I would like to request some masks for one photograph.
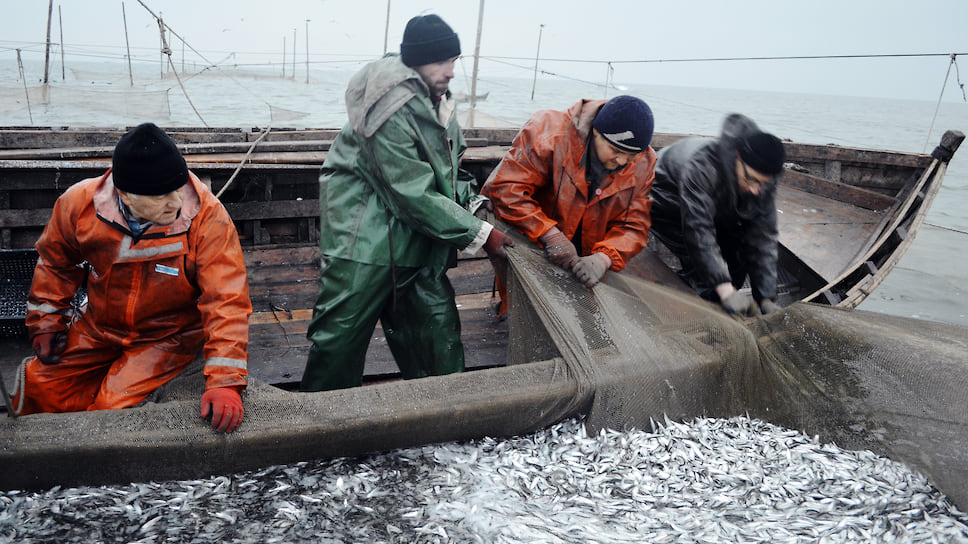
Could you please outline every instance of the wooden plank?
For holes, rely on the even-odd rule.
[[[448,271],[448,276],[457,295],[462,295],[480,293],[490,294],[494,288],[495,273],[489,259],[485,258],[462,259],[458,267]]]
[[[318,247],[307,247],[283,249],[265,249],[245,250],[251,300],[256,311],[264,311],[273,306],[286,309],[310,308],[314,303],[318,288],[320,261]],[[463,258],[458,267],[447,272],[457,295],[482,293],[490,295],[494,287],[494,272],[489,260],[485,258]]]
[[[781,183],[777,193],[778,223],[781,243],[814,271],[828,281],[840,275],[858,255],[866,249],[878,233],[885,217],[885,213],[863,208],[807,192]]]
[[[113,149],[120,137],[133,127],[120,128],[85,128],[67,127],[61,128],[41,127],[8,127],[0,131],[0,149],[53,148],[82,147],[109,147]],[[246,142],[247,133],[243,129],[231,127],[221,128],[191,127],[164,128],[168,134],[178,143]]]
[[[310,343],[304,336],[312,313],[311,309],[299,309],[291,312],[280,311],[255,313],[250,319],[250,353],[249,370],[251,375],[269,383],[287,383],[298,382],[303,372]],[[508,333],[506,321],[498,321],[491,308],[491,294],[475,294],[456,297],[462,324],[462,341],[465,351],[465,367],[476,368],[504,365],[506,357]],[[371,339],[367,354],[364,375],[369,378],[397,374],[398,370],[386,342],[382,327],[378,324]]]
[[[263,221],[267,219],[290,219],[304,217],[319,217],[318,201],[314,200],[292,201],[279,201],[247,202],[241,203],[224,203],[234,221]],[[28,209],[0,209],[0,228],[9,228],[44,227],[52,214],[52,208]]]
[[[291,285],[296,282],[318,279],[320,268],[318,260],[314,263],[307,263],[303,265],[279,266],[271,266],[249,267],[248,272],[250,285]]]
[[[898,203],[895,198],[876,192],[833,181],[816,176],[787,169],[783,174],[779,182],[781,186],[791,187],[814,194],[870,210],[880,211],[888,209]]]
[[[0,209],[0,228],[42,227],[46,225],[52,213],[52,208],[44,208],[42,209]]]
[[[319,217],[319,205],[318,200],[275,200],[273,201],[261,201],[234,203],[230,202],[223,203],[233,220],[237,221],[254,220],[261,220],[282,218]]]
[[[277,246],[266,248],[252,248],[246,249],[244,253],[247,266],[251,267],[258,266],[288,265],[299,264],[304,264],[315,261],[317,268],[319,261],[319,250],[317,246],[302,245],[286,247],[282,246]]]
[[[918,154],[901,152],[842,147],[831,144],[826,145],[818,144],[792,144],[789,142],[785,145],[786,153],[787,162],[795,162],[799,160],[824,161],[841,161],[845,163],[874,164],[896,166],[911,168],[925,168],[931,161],[930,156]]]
[[[92,159],[99,158],[108,160],[113,156],[114,145],[98,147],[66,147],[0,149],[0,160],[47,160],[70,159]],[[178,145],[179,150],[186,156],[201,156],[213,154],[237,154],[241,157],[252,148],[252,143],[241,141],[237,142],[223,142],[182,144]],[[313,151],[328,148],[331,142],[271,142],[267,143],[261,142],[255,148],[263,152],[286,152]]]
[[[250,164],[308,164],[318,169],[326,159],[326,152],[320,151],[262,152],[258,148],[246,159],[245,153],[217,153],[201,155],[194,155],[188,154],[184,155],[191,169],[195,163],[220,164],[229,164],[238,165],[244,158]]]

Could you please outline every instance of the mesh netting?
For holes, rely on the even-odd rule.
[[[760,346],[760,358],[744,366],[745,405],[750,414],[792,428],[819,435],[824,439],[849,449],[869,449],[920,470],[961,507],[968,506],[968,331],[962,326],[891,316],[858,310],[846,311],[823,306],[799,303],[750,324]]]
[[[307,117],[310,113],[296,110],[287,109],[271,105],[269,105],[270,111],[270,119],[273,124],[281,122],[298,120]]]
[[[49,86],[44,85],[40,86],[31,86],[27,88],[19,87],[0,88],[0,112],[6,113],[21,110],[25,110],[29,107],[41,106],[49,103],[50,99]]]
[[[341,456],[483,436],[508,436],[526,433],[584,412],[590,432],[602,428],[649,428],[652,420],[748,415],[818,435],[842,447],[874,450],[923,472],[960,507],[968,506],[968,362],[968,335],[964,327],[800,303],[764,318],[736,319],[696,297],[623,274],[607,273],[605,282],[587,290],[569,274],[549,264],[541,252],[521,240],[509,253],[510,341],[507,367],[319,393],[290,393],[254,381],[245,395],[246,415],[240,430],[230,435],[216,435],[197,415],[203,381],[198,363],[138,408],[82,414],[42,414],[0,421],[0,488],[14,488],[186,478],[322,457]]]
[[[169,90],[119,90],[104,86],[66,86],[43,85],[26,88],[0,88],[0,112],[10,112],[43,106],[53,108],[60,108],[89,111],[102,111],[148,119],[168,119],[170,115]]]
[[[731,318],[704,301],[650,283],[619,275],[608,275],[607,282],[588,290],[569,273],[550,263],[539,250],[521,249],[510,251],[512,277],[508,291],[512,304],[510,330],[530,338],[511,338],[508,361],[531,361],[535,355],[561,354],[580,393],[574,404],[576,410],[593,400],[586,422],[591,433],[606,428],[644,427],[652,416],[686,417],[692,415],[720,416],[739,408],[737,377],[744,361],[756,359],[756,345],[743,324]],[[542,345],[547,338],[552,345]]]
[[[153,91],[123,90],[111,90],[92,86],[84,88],[65,86],[51,86],[49,102],[52,106],[111,112],[121,116],[134,116],[146,119],[168,119],[171,114],[168,89]]]
[[[716,306],[688,294],[622,274],[613,274],[589,291],[567,273],[550,264],[539,251],[518,244],[510,259],[511,330],[520,335],[510,346],[509,361],[522,361],[535,354],[560,353],[572,378],[579,384],[574,406],[584,407],[589,433],[604,429],[648,428],[651,419],[749,415],[820,436],[824,440],[850,449],[867,449],[905,463],[927,475],[958,504],[968,504],[968,330],[962,326],[798,303],[770,316],[751,318],[729,317]]]

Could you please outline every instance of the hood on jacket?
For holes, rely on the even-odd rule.
[[[738,142],[748,135],[760,131],[753,120],[743,114],[733,113],[727,116],[723,123],[719,140],[720,160],[724,171],[732,173],[731,177],[735,178],[734,160],[738,151]]]
[[[413,97],[421,94],[429,95],[429,88],[415,70],[403,64],[398,54],[389,52],[384,57],[365,66],[352,77],[347,87],[345,98],[350,128],[355,132],[367,138],[371,136],[397,111]]]
[[[599,100],[583,99],[570,107],[567,112],[578,133],[582,140],[587,142],[589,136],[591,132],[594,120],[600,110],[605,104],[606,100]]]

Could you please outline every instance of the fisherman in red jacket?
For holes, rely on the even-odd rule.
[[[154,124],[144,123],[123,136],[114,149],[112,169],[101,176],[76,183],[57,199],[50,219],[36,245],[39,255],[28,300],[26,321],[35,354],[25,365],[25,383],[14,405],[23,402],[23,414],[126,408],[137,404],[188,366],[204,345],[206,390],[201,399],[201,418],[211,417],[211,427],[223,433],[237,429],[243,417],[241,393],[247,385],[248,316],[251,312],[246,272],[240,244],[233,222],[219,200],[188,169],[172,138]],[[86,287],[87,304],[75,309],[72,302],[80,287]]]
[[[654,128],[653,116],[648,104],[635,97],[624,95],[608,100],[582,100],[565,111],[546,110],[535,113],[518,134],[506,156],[490,176],[481,191],[490,201],[497,218],[543,246],[548,257],[554,264],[571,271],[589,288],[597,284],[608,270],[621,271],[627,262],[646,246],[650,225],[650,189],[653,182],[656,153],[650,146]],[[506,293],[500,284],[502,302],[499,316],[507,310]]]

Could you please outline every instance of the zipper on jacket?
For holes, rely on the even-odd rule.
[[[451,180],[452,198],[456,203],[458,200],[458,196],[456,188],[457,166],[454,155],[453,144],[453,139],[447,135],[446,130],[444,133],[444,139],[448,152],[448,156],[452,169]]]

